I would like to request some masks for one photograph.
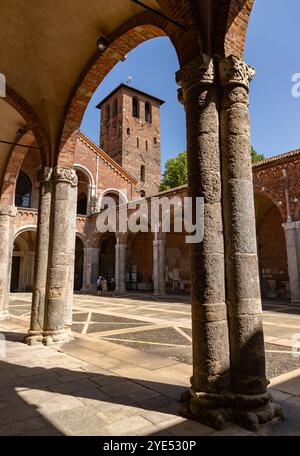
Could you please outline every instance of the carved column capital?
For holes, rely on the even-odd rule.
[[[219,73],[221,85],[230,85],[241,86],[245,88],[249,91],[249,86],[251,81],[255,75],[255,71],[253,67],[247,64],[232,55],[228,57],[219,61]]]
[[[52,177],[54,182],[64,182],[72,186],[72,187],[76,187],[78,184],[78,180],[76,172],[74,169],[63,168],[59,166],[56,166],[53,170]]]
[[[213,59],[205,54],[203,54],[198,56],[193,60],[180,69],[176,74],[176,80],[177,84],[181,86],[182,90],[178,92],[180,101],[182,101],[182,96],[185,97],[188,92],[193,88],[200,85],[204,85],[213,84],[215,81],[215,74],[214,63]]]
[[[37,175],[38,182],[42,183],[45,182],[49,182],[51,178],[53,169],[49,167],[43,167],[38,170]]]
[[[4,216],[15,217],[17,213],[17,208],[13,206],[4,205],[0,205],[0,216]]]

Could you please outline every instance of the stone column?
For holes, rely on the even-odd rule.
[[[198,57],[177,73],[177,82],[183,87],[179,94],[185,105],[187,126],[188,182],[189,196],[193,198],[193,209],[197,197],[204,197],[204,239],[202,243],[191,244],[191,275],[193,350],[193,375],[191,379],[191,389],[182,396],[182,413],[216,428],[224,426],[225,418],[222,412],[226,394],[229,388],[229,348],[227,318],[225,298],[225,284],[223,230],[221,196],[218,100],[214,62],[207,56],[203,55]]]
[[[99,275],[99,260],[100,248],[84,248],[83,273],[83,279],[82,292],[95,292],[97,289],[97,279]]]
[[[117,243],[115,247],[116,248],[115,271],[115,279],[116,293],[121,294],[125,293],[126,291],[126,257],[127,245],[125,244],[121,244]]]
[[[221,125],[220,132],[222,164],[223,198],[223,214],[225,233],[226,295],[229,330],[231,370],[231,419],[254,431],[261,424],[272,419],[275,414],[275,409],[271,402],[271,396],[267,391],[268,382],[266,378],[264,342],[257,252],[252,170],[250,150],[250,133],[248,103],[249,84],[255,73],[253,69],[233,56],[220,61],[219,68],[221,91]]]
[[[72,185],[68,187],[69,195],[68,200],[69,204],[69,208],[68,231],[68,250],[69,264],[70,266],[69,271],[68,290],[65,308],[65,326],[71,328],[72,324],[73,314],[73,303],[74,289],[75,255],[76,236],[77,196],[77,185]]]
[[[46,294],[43,342],[48,344],[70,340],[72,336],[66,317],[67,310],[66,309],[69,305],[70,279],[74,269],[74,265],[71,261],[70,250],[70,246],[73,241],[74,235],[73,231],[74,229],[73,217],[74,203],[73,199],[74,193],[73,189],[77,186],[78,181],[76,173],[73,169],[66,169],[58,166],[53,170],[52,181],[53,187],[52,194],[49,245],[49,253]]]
[[[13,222],[17,212],[16,208],[12,206],[0,205],[0,320],[9,318],[9,312],[8,308],[9,304],[10,279],[13,248]]]
[[[153,273],[154,291],[154,295],[160,296],[165,295],[166,291],[165,269],[166,253],[165,255],[166,244],[165,239],[161,240],[153,240]]]
[[[25,340],[30,345],[34,343],[41,342],[43,338],[43,330],[45,303],[45,297],[47,274],[49,239],[49,226],[50,218],[51,196],[51,191],[52,187],[51,178],[52,169],[46,167],[39,171],[38,178],[40,184],[39,195],[39,204],[37,228],[36,247],[34,271],[34,276],[32,302],[30,329]]]
[[[290,287],[291,297],[292,304],[300,305],[300,221],[295,222],[288,222],[283,225],[285,232],[287,253],[288,263],[288,267]]]

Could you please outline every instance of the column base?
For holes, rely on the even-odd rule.
[[[6,320],[10,318],[10,315],[8,310],[4,310],[0,311],[0,321],[2,320]]]
[[[267,393],[257,396],[237,395],[230,393],[222,395],[217,395],[202,393],[194,393],[190,390],[183,393],[181,397],[181,414],[191,419],[198,421],[219,431],[225,427],[226,422],[232,422],[239,425],[247,430],[254,431],[258,430],[261,425],[269,423],[275,418],[279,418],[283,419],[283,413],[280,406],[273,403],[271,394]]]
[[[54,331],[44,331],[43,336],[42,343],[47,346],[54,344],[71,342],[74,338],[74,337],[70,328],[66,328],[66,329]]]
[[[24,341],[27,345],[35,345],[43,342],[43,332],[41,331],[31,331],[29,330],[27,335],[25,336]]]

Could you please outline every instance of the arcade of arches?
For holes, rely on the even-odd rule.
[[[142,9],[131,1],[92,2],[83,0],[80,14],[74,14],[72,2],[48,3],[47,14],[39,2],[30,8],[24,8],[23,2],[7,0],[1,11],[0,24],[1,69],[7,80],[6,97],[0,99],[0,148],[1,207],[0,211],[0,318],[9,318],[8,298],[10,286],[14,289],[33,289],[31,323],[26,342],[49,344],[71,340],[73,287],[87,291],[94,290],[97,274],[115,275],[115,290],[118,294],[135,287],[163,295],[167,289],[191,293],[193,337],[193,372],[190,389],[182,397],[182,413],[217,428],[230,419],[252,430],[273,419],[279,411],[267,390],[259,281],[259,270],[263,292],[270,296],[291,296],[294,303],[300,301],[299,276],[299,213],[296,180],[299,154],[295,153],[254,167],[254,181],[257,198],[257,234],[255,228],[248,107],[249,86],[254,74],[254,69],[242,61],[247,25],[254,0],[209,0],[205,2],[162,0],[150,0],[147,4],[166,17]],[[170,38],[178,55],[179,69],[176,75],[180,99],[186,111],[189,186],[178,190],[177,195],[204,196],[204,241],[200,244],[191,244],[189,257],[186,245],[173,232],[165,237],[160,233],[153,239],[151,235],[100,236],[95,227],[102,195],[121,191],[128,201],[149,193],[159,174],[159,134],[149,138],[142,181],[140,180],[141,166],[136,153],[129,170],[79,132],[82,116],[95,90],[110,70],[132,49],[146,40],[165,35]],[[157,121],[159,100],[142,93],[139,116],[145,116],[145,104],[151,101],[152,109],[143,131],[152,133]],[[34,274],[30,266],[22,274],[22,261],[32,262],[34,235],[36,239]],[[95,49],[100,30],[105,31],[107,48]],[[36,52],[28,54],[24,42],[39,43]],[[274,228],[276,249],[272,248],[271,231],[267,228],[270,219]],[[139,119],[133,118],[129,137],[134,138]],[[127,127],[113,130],[125,138]],[[260,263],[258,269],[257,238],[259,243]],[[135,139],[135,149],[143,143]],[[151,188],[145,185],[152,176]]]

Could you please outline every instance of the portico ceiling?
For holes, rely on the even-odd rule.
[[[128,0],[50,0],[46,1],[38,0],[0,0],[0,72],[5,75],[8,85],[16,91],[30,104],[41,120],[50,138],[55,136],[66,103],[74,86],[85,66],[96,49],[96,42],[101,34],[109,35],[116,31],[121,25],[142,11],[141,7]],[[159,10],[158,3],[154,0],[147,0],[147,5]],[[1,114],[1,124],[3,119]]]

